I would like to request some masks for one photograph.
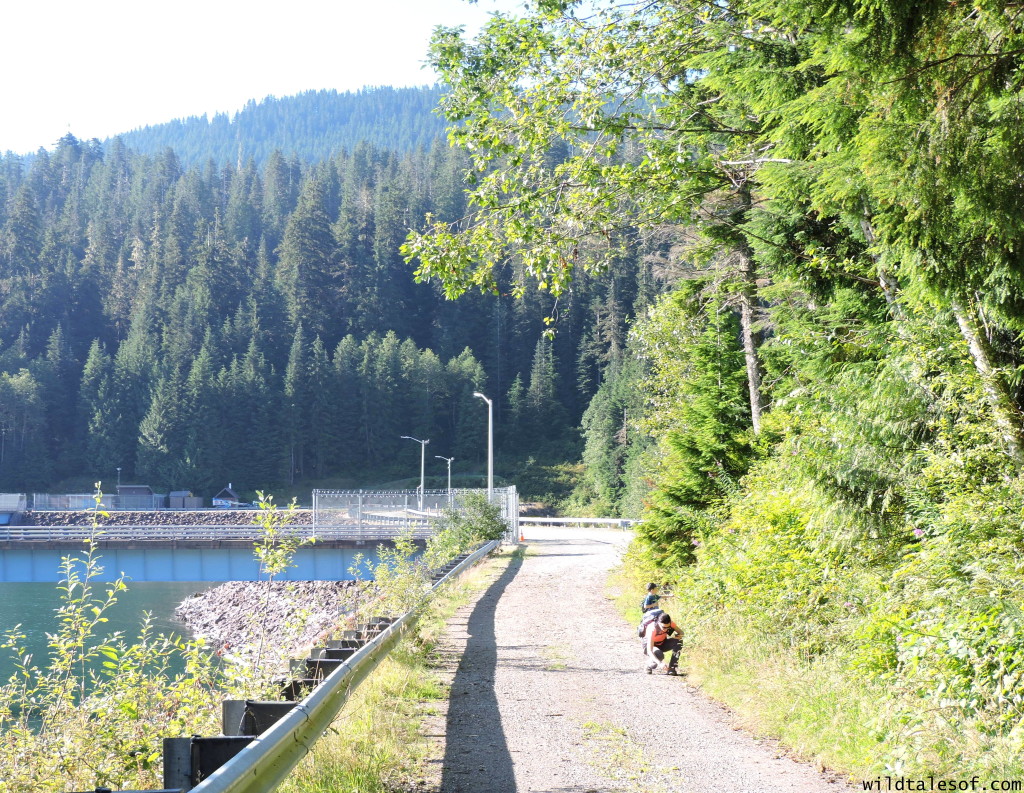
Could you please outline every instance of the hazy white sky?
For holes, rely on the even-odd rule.
[[[79,139],[100,138],[185,116],[237,111],[250,99],[289,95],[312,89],[355,90],[366,85],[422,85],[434,82],[435,76],[422,66],[433,26],[463,24],[473,33],[494,10],[519,11],[521,0],[481,0],[473,6],[464,0],[291,0],[270,4],[232,0],[177,0],[173,4],[146,0],[47,0],[12,0],[4,6],[0,74],[5,74],[0,122],[0,151],[31,152],[42,146],[49,148],[69,130]]]

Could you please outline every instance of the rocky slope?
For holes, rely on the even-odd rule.
[[[282,658],[297,657],[328,634],[354,626],[356,612],[370,607],[376,595],[371,583],[354,581],[236,582],[225,583],[190,597],[177,607],[175,614],[194,635],[202,637],[221,653],[247,658],[257,652],[261,643]]]

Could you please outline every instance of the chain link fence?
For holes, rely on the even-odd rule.
[[[379,537],[382,533],[397,534],[409,534],[418,539],[424,539],[435,533],[434,523],[448,510],[459,510],[468,494],[486,494],[487,490],[479,489],[428,490],[421,493],[418,489],[389,491],[367,490],[313,490],[313,519],[314,535],[320,530],[334,535],[342,531],[355,539]],[[519,537],[518,517],[519,509],[518,494],[514,486],[492,490],[491,502],[499,506],[510,539],[514,541]]]
[[[100,507],[107,510],[142,511],[151,511],[168,509],[167,494],[115,494],[103,493],[101,499]],[[96,493],[72,494],[53,494],[35,493],[32,497],[32,508],[37,511],[86,510],[96,507]]]

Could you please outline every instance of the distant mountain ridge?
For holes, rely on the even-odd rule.
[[[211,159],[219,165],[245,163],[251,159],[261,166],[274,150],[307,162],[314,162],[328,158],[343,150],[351,151],[359,141],[397,152],[406,152],[430,145],[445,133],[445,122],[434,111],[443,92],[437,85],[411,88],[370,87],[354,92],[327,90],[309,91],[285,98],[267,97],[258,102],[253,99],[235,114],[221,113],[209,118],[203,115],[140,128],[118,136],[128,148],[142,154],[157,154],[169,147],[174,150],[183,164],[202,164]]]

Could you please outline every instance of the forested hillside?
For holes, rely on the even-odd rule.
[[[539,295],[516,301],[511,294],[528,275],[514,268],[500,274],[495,293],[452,303],[434,283],[416,283],[398,247],[427,214],[454,220],[464,211],[464,157],[441,142],[400,155],[365,143],[312,163],[274,151],[264,164],[186,166],[173,149],[143,156],[116,139],[105,148],[67,135],[52,152],[37,154],[28,168],[14,155],[0,160],[0,491],[42,490],[113,481],[120,466],[123,479],[210,495],[230,481],[244,491],[325,479],[371,484],[417,471],[419,450],[401,435],[431,439],[430,453],[456,457],[455,474],[484,470],[487,408],[471,394],[480,389],[496,401],[500,474],[511,474],[517,462],[562,461],[578,455],[577,424],[607,365],[623,353],[627,320],[655,294],[655,283],[639,250],[616,261],[608,278],[580,280],[558,303]],[[545,319],[557,315],[558,335],[544,339]]]
[[[861,778],[947,776],[950,780],[1019,780],[1024,770],[1024,430],[1022,426],[1024,179],[1024,25],[1013,3],[766,2],[756,4],[586,3],[536,2],[527,21],[496,17],[476,42],[454,29],[436,33],[431,59],[452,90],[442,99],[457,143],[473,158],[475,176],[467,221],[438,221],[405,248],[422,275],[443,278],[453,294],[493,282],[496,264],[516,262],[556,295],[644,239],[661,239],[657,266],[674,277],[675,285],[631,330],[630,355],[609,368],[585,415],[587,476],[593,493],[608,509],[644,509],[633,573],[670,582],[677,596],[665,606],[686,627],[692,677],[808,757]]]
[[[251,160],[262,167],[275,151],[297,156],[302,162],[313,163],[353,149],[360,143],[401,153],[427,148],[444,135],[444,120],[435,113],[441,94],[438,87],[398,88],[384,86],[342,93],[332,90],[310,91],[287,97],[267,97],[259,101],[252,100],[236,113],[186,118],[130,131],[119,136],[126,147],[140,154],[158,155],[170,147],[184,165],[204,165],[209,159],[218,164],[243,164]]]

